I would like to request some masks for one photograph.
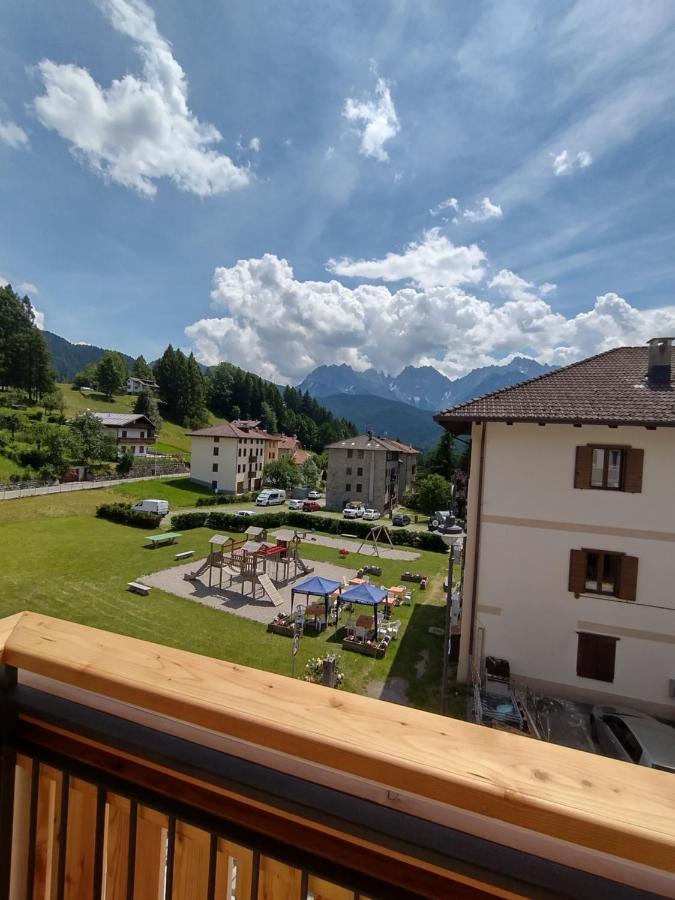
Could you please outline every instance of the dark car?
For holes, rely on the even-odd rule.
[[[457,522],[453,513],[449,510],[439,510],[432,513],[429,518],[428,525],[428,530],[446,534],[461,533],[462,529]]]
[[[393,516],[392,523],[395,526],[406,526],[410,524],[411,520],[410,516],[404,514],[398,513]]]
[[[305,500],[302,507],[303,511],[308,512],[314,512],[319,510],[323,507],[317,502],[312,500]]]

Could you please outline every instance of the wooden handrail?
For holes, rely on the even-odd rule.
[[[0,620],[0,662],[197,726],[290,755],[298,759],[463,810],[585,848],[675,873],[675,779],[672,775],[383,702],[44,616],[27,612]]]

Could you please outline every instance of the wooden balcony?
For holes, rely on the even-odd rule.
[[[34,614],[21,613],[0,622],[0,900],[78,900],[82,898],[176,900],[311,898],[322,900],[413,897],[444,898],[564,896],[620,898],[675,895],[675,779],[669,775],[410,709]]]

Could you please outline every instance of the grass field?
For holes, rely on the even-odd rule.
[[[190,481],[189,477],[178,477],[173,479],[140,481],[128,484],[118,485],[112,489],[115,493],[122,495],[116,499],[123,502],[145,499],[160,499],[169,501],[171,510],[195,507],[197,499],[202,496],[212,496],[212,491],[208,488]],[[234,508],[241,508],[238,504]],[[241,507],[247,505],[242,503]]]
[[[0,503],[0,539],[3,561],[0,571],[0,617],[26,609],[287,675],[291,672],[291,641],[266,632],[266,626],[154,589],[147,598],[126,591],[126,582],[173,565],[176,547],[144,548],[144,531],[94,518],[97,505],[120,498],[112,489],[30,498]],[[403,623],[400,640],[393,642],[384,660],[375,660],[351,653],[341,653],[347,691],[365,692],[370,682],[384,682],[392,676],[408,679],[410,700],[417,706],[437,711],[441,662],[441,638],[428,634],[429,625],[442,627],[444,619],[442,584],[448,558],[441,554],[425,553],[411,565],[431,578],[428,592],[417,591],[415,605],[396,610]],[[304,636],[296,662],[296,673],[301,673],[309,657],[341,649],[330,629],[319,637]],[[195,549],[197,556],[205,555],[211,531],[201,528],[184,534],[179,549]],[[302,546],[304,558],[341,563],[336,550],[308,543]],[[398,583],[405,563],[383,560],[382,584]],[[345,561],[351,570],[373,559],[352,554]],[[450,710],[461,717],[466,699],[458,693]],[[417,677],[416,666],[424,661],[426,666]]]

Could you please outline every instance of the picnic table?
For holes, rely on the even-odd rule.
[[[171,532],[164,532],[159,534],[145,537],[145,540],[149,542],[152,548],[166,544],[172,544],[176,543],[177,539],[183,535],[181,533]]]
[[[405,596],[407,589],[404,585],[399,585],[397,586],[393,586],[388,588],[388,595],[392,596],[393,598],[398,600],[402,600]]]
[[[367,583],[367,579],[356,577],[354,577],[348,581],[349,586],[350,585],[359,585]]]

